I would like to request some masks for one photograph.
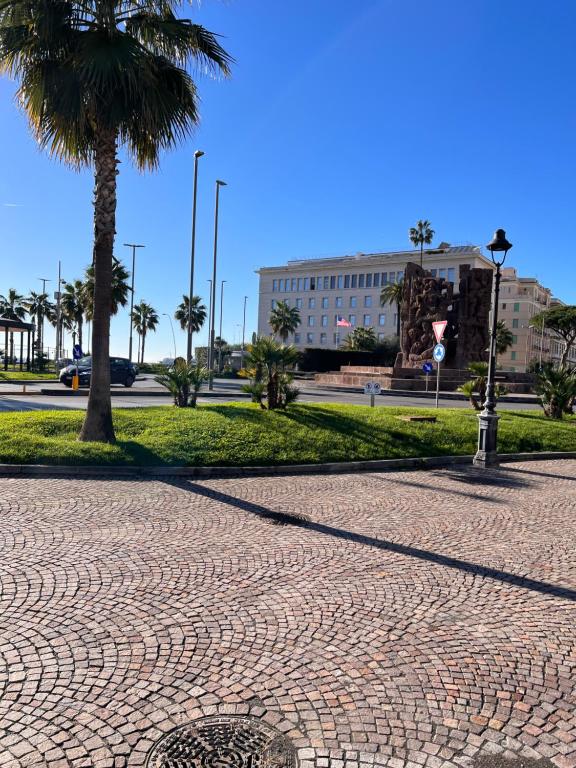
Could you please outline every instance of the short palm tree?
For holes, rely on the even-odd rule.
[[[248,368],[252,380],[250,384],[244,386],[243,390],[251,394],[254,401],[264,408],[263,399],[266,398],[268,409],[284,408],[298,398],[298,390],[292,385],[293,376],[285,370],[294,366],[299,358],[299,351],[292,345],[285,345],[270,337],[264,336],[256,338],[252,344],[248,346]]]
[[[370,351],[374,350],[377,344],[377,338],[373,327],[366,328],[362,327],[354,328],[354,331],[347,336],[343,344],[343,348],[355,351]]]
[[[65,283],[61,299],[61,308],[64,320],[66,324],[77,332],[77,342],[81,349],[83,346],[83,326],[87,308],[86,293],[86,284],[82,281],[77,279],[70,283]]]
[[[193,333],[198,333],[203,326],[206,320],[207,313],[205,305],[201,303],[202,300],[200,296],[193,296],[192,301],[191,313],[190,310],[190,303],[188,295],[183,295],[183,300],[178,306],[174,314],[174,318],[179,322],[182,330],[188,329],[189,316],[190,312],[190,329]]]
[[[404,285],[404,281],[403,279],[395,283],[391,283],[382,288],[380,296],[380,302],[383,307],[386,304],[394,304],[396,307],[396,333],[399,339],[400,338],[401,330],[401,317],[400,312],[402,301]]]
[[[38,143],[71,166],[93,166],[95,178],[93,263],[94,267],[92,373],[87,411],[79,439],[114,442],[110,392],[109,339],[119,146],[123,146],[140,169],[157,167],[161,150],[172,147],[198,123],[197,91],[186,65],[191,59],[214,71],[228,75],[231,60],[214,35],[202,27],[176,16],[177,0],[68,0],[60,2],[41,0],[1,0],[0,5],[0,71],[19,79],[18,97],[27,114]]]
[[[132,324],[139,336],[139,353],[140,363],[144,363],[145,342],[147,331],[155,332],[159,321],[159,317],[155,309],[146,302],[142,300],[138,304],[134,305],[132,315]]]
[[[509,347],[511,347],[514,342],[512,332],[506,325],[504,321],[498,321],[496,331],[496,351],[498,355],[505,353]]]
[[[173,396],[176,407],[196,407],[198,394],[201,388],[203,383],[209,379],[209,372],[206,367],[186,362],[183,358],[176,358],[172,367],[164,373],[155,377],[155,381],[168,389]]]
[[[416,247],[420,246],[420,266],[423,267],[423,250],[424,244],[431,244],[435,233],[431,226],[430,222],[427,220],[419,220],[415,227],[411,227],[409,231],[409,238],[412,244]]]
[[[564,414],[572,412],[574,403],[576,399],[576,370],[564,366],[556,367],[548,363],[543,366],[541,372],[537,374],[535,389],[545,413],[549,418],[562,419]]]
[[[288,336],[296,331],[300,324],[301,320],[300,313],[297,308],[290,308],[287,303],[283,301],[279,301],[274,309],[270,312],[269,323],[274,333],[278,335],[284,344],[287,342]]]
[[[38,293],[32,290],[23,303],[29,316],[36,322],[36,348],[40,360],[43,356],[44,342],[43,336],[44,324],[45,319],[54,324],[56,320],[56,307],[48,298],[47,293]]]

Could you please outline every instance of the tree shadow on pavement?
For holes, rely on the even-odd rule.
[[[442,566],[514,586],[541,594],[576,601],[576,590],[518,575],[416,547],[380,539],[310,520],[305,520],[289,513],[283,513],[275,511],[256,503],[242,499],[195,482],[177,478],[162,478],[165,483],[177,488],[235,508],[264,519],[305,528],[315,533],[351,542]]]

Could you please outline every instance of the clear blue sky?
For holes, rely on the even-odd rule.
[[[211,259],[214,179],[222,178],[230,184],[221,194],[220,279],[226,279],[224,337],[239,341],[243,296],[249,295],[248,332],[256,328],[257,266],[278,264],[293,258],[406,248],[408,228],[419,218],[430,218],[439,241],[486,244],[497,227],[504,227],[515,246],[508,259],[525,275],[535,275],[565,301],[576,302],[570,228],[576,201],[575,3],[571,0],[361,0],[293,0],[279,3],[262,0],[206,0],[187,14],[219,34],[236,61],[231,80],[222,82],[199,78],[203,123],[186,145],[164,157],[159,173],[141,175],[126,162],[120,165],[117,256],[123,256],[122,242],[135,241],[148,246],[138,256],[136,297],[148,300],[160,311],[172,314],[182,292],[187,292],[193,150],[200,147],[207,153],[201,160],[198,215],[197,288],[206,298]],[[14,84],[0,81],[0,246],[1,250],[0,293],[13,286],[24,292],[41,286],[35,277],[56,277],[59,257],[67,279],[79,276],[91,257],[91,175],[70,171],[37,150],[13,101]],[[148,360],[172,354],[169,320],[164,317],[157,333],[148,337]],[[112,351],[127,354],[127,311],[113,321]],[[176,331],[179,354],[185,351],[185,335]]]

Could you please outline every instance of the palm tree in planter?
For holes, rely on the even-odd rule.
[[[41,369],[44,365],[44,355],[43,348],[44,341],[43,337],[44,319],[54,325],[56,321],[56,307],[48,298],[47,293],[38,293],[32,290],[23,303],[30,318],[36,322],[36,357]]]
[[[396,334],[400,341],[401,329],[401,319],[400,310],[402,302],[404,284],[404,280],[402,279],[395,283],[391,283],[381,289],[380,300],[381,306],[388,304],[396,306]]]
[[[275,335],[278,335],[284,344],[287,342],[289,335],[295,332],[301,323],[300,311],[296,308],[290,308],[285,301],[279,301],[274,309],[270,312],[269,323]]]
[[[415,227],[411,227],[409,231],[409,238],[412,244],[416,247],[420,246],[420,267],[423,267],[423,248],[424,244],[431,244],[435,233],[431,226],[430,222],[427,220],[419,220]]]
[[[65,283],[61,299],[61,308],[65,322],[77,333],[77,342],[81,349],[83,346],[83,325],[87,309],[86,290],[86,284],[82,281],[77,279],[70,283]]]
[[[178,306],[174,314],[174,318],[179,322],[182,330],[188,329],[189,313],[190,315],[190,330],[194,333],[198,333],[205,323],[207,314],[206,307],[202,302],[201,296],[192,296],[192,304],[191,313],[189,312],[190,308],[190,303],[188,295],[183,295],[183,300]]]
[[[139,355],[140,363],[144,363],[145,342],[147,331],[155,332],[159,321],[159,317],[155,309],[146,302],[142,300],[139,304],[134,305],[132,315],[132,320],[133,326],[139,336]]]
[[[214,35],[198,25],[176,16],[177,0],[70,0],[55,3],[44,0],[2,0],[0,7],[0,70],[19,79],[18,97],[28,115],[31,127],[40,145],[74,167],[92,166],[95,174],[94,202],[92,372],[87,412],[80,434],[80,440],[115,441],[110,396],[109,342],[113,254],[115,234],[117,168],[120,145],[141,169],[157,167],[161,150],[173,147],[199,120],[195,83],[185,67],[192,59],[211,70],[228,75],[231,60]]]
[[[0,316],[10,320],[21,321],[25,319],[27,312],[24,297],[18,293],[16,289],[10,288],[5,296],[0,294]],[[14,335],[10,332],[10,359],[14,362]],[[4,352],[8,355],[8,349]]]

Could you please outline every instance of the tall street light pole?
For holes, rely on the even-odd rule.
[[[57,289],[55,297],[57,302],[56,319],[56,332],[55,355],[55,361],[59,360],[61,356],[60,352],[61,342],[60,336],[61,334],[61,262],[59,259],[58,264],[58,274]]]
[[[177,355],[176,346],[176,342],[172,319],[168,313],[161,313],[169,319],[173,339],[174,355],[174,359],[176,359]]]
[[[226,186],[226,182],[217,179],[215,184],[216,188],[214,231],[213,275],[212,278],[211,297],[210,337],[208,355],[208,366],[210,373],[209,386],[209,390],[213,390],[213,377],[214,355],[215,325],[216,284],[217,272],[217,254],[218,232],[219,198],[220,186]]]
[[[497,229],[492,240],[487,246],[490,251],[492,260],[496,267],[496,271],[493,280],[492,313],[492,325],[490,335],[489,362],[486,398],[483,410],[479,415],[479,426],[478,449],[473,461],[474,465],[485,468],[498,465],[497,442],[497,434],[499,417],[496,412],[495,380],[496,360],[496,344],[498,313],[498,308],[501,274],[501,268],[512,245],[506,238],[506,232],[502,229]],[[497,253],[504,254],[500,260],[495,257]]]
[[[221,284],[220,311],[219,332],[219,337],[220,341],[219,345],[218,364],[218,372],[220,373],[222,369],[222,331],[223,309],[223,305],[224,285],[227,281],[222,279]]]
[[[194,154],[194,171],[193,194],[192,219],[191,255],[190,262],[190,276],[189,299],[188,315],[187,334],[187,363],[192,362],[192,301],[194,293],[195,246],[196,234],[196,219],[197,195],[198,160],[205,153],[197,149]]]
[[[124,246],[127,247],[132,248],[132,263],[131,286],[130,316],[129,354],[128,355],[130,363],[132,361],[133,341],[133,324],[132,319],[134,300],[135,269],[136,253],[136,248],[144,248],[144,245],[132,244],[125,243]]]
[[[244,358],[245,338],[246,316],[246,306],[248,297],[244,295],[243,318],[242,333],[241,356],[241,368],[244,368]]]
[[[207,361],[209,356],[210,352],[210,322],[212,311],[212,285],[213,281],[210,279],[206,280],[210,284],[209,303],[209,312],[208,314],[209,322],[207,345]],[[207,362],[207,367],[209,367]]]
[[[37,343],[37,355],[43,353],[43,341],[44,337],[43,333],[44,329],[44,313],[40,311],[40,326],[38,330]],[[42,294],[46,297],[46,283],[51,281],[51,279],[41,278],[37,279],[43,283]],[[34,350],[31,357],[34,358]]]

